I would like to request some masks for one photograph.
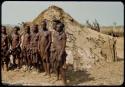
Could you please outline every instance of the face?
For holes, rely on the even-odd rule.
[[[32,31],[35,31],[35,26],[33,24],[31,27]]]
[[[28,26],[25,27],[25,31],[27,34],[30,30],[30,27]]]
[[[56,31],[59,32],[63,29],[62,28],[59,23],[58,25],[57,23],[56,27]]]
[[[1,30],[2,33],[6,33],[6,28],[4,27],[2,27]]]
[[[45,21],[44,20],[41,24],[42,27],[45,28],[46,28],[46,24],[47,25]]]
[[[14,29],[14,33],[17,33],[17,29],[15,27]]]
[[[31,27],[33,32],[37,31],[37,29],[36,25],[34,25]]]

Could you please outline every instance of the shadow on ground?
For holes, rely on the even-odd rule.
[[[75,85],[89,81],[94,80],[94,77],[90,77],[90,75],[86,70],[80,71],[78,71],[68,70],[66,75],[67,79],[71,82],[67,83],[67,85]]]
[[[117,61],[123,61],[124,59],[125,58],[118,57],[117,55]]]

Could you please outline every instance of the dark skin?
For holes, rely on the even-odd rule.
[[[40,43],[39,47],[42,60],[44,69],[45,71],[45,75],[47,75],[47,73],[50,77],[50,62],[49,58],[50,52],[49,51],[51,43],[51,34],[49,30],[48,32],[48,29],[46,27],[47,24],[46,21],[43,21],[41,24],[43,28],[42,29],[40,42],[39,45]]]
[[[56,30],[56,25],[62,22],[59,20],[53,20],[53,29]]]
[[[60,57],[65,50],[66,44],[66,36],[65,32],[63,38],[64,36],[64,40],[61,42],[57,42],[60,43],[56,45],[59,47],[57,48],[61,50],[60,55]],[[59,34],[59,33],[63,32],[62,29],[63,31],[62,27],[63,28],[59,23],[56,28],[57,33]]]
[[[60,73],[63,80],[64,84],[66,84],[66,80],[65,71],[64,67],[66,63],[65,64],[66,58],[65,54],[66,42],[66,35],[64,31],[63,30],[64,25],[63,27],[61,23],[59,24],[57,24],[56,29],[57,32],[55,36],[56,36],[55,39],[56,37],[55,41],[56,51],[57,55],[55,56],[57,56],[56,60],[57,64],[57,69],[56,67],[57,73],[57,80],[59,80],[59,75]]]
[[[51,62],[51,72],[55,71],[53,72],[55,72],[56,68],[55,70],[55,60],[56,56],[55,49],[55,37],[56,39],[55,33],[57,32],[56,29],[56,25],[62,22],[59,20],[53,20],[53,30],[51,31],[52,35],[51,33],[52,40],[51,47],[51,60],[50,58]]]
[[[32,37],[31,37],[31,43],[33,43],[37,48],[39,50],[39,42],[38,39],[39,39],[39,35],[38,35],[38,27],[36,25],[32,25],[31,29],[32,29],[32,35],[31,35]],[[36,35],[36,37],[35,36],[34,37],[32,35]],[[35,41],[35,39],[37,39],[37,40]],[[34,39],[34,38],[36,38]]]
[[[13,37],[12,40],[12,47],[13,49],[19,46],[20,44],[20,36],[18,32],[18,29],[16,28],[14,28],[14,32],[12,36]]]
[[[54,41],[55,43],[54,38],[54,37],[56,30],[55,32],[56,28],[56,25],[57,23],[53,21],[53,31],[52,29],[51,33],[52,41],[51,46],[50,50],[51,48],[51,53],[50,58],[51,56],[50,60],[51,64],[50,62],[51,66],[51,72],[55,71],[54,64],[55,52]]]
[[[33,58],[32,63],[34,67],[38,70],[39,68],[38,60],[39,58],[38,56],[39,52],[39,41],[40,37],[39,39],[38,26],[36,25],[32,25],[31,29],[32,29],[31,39],[30,43],[31,53],[32,51],[31,56]]]
[[[6,33],[6,27],[5,26],[2,26],[2,28],[1,28],[1,34],[2,36],[1,36],[2,38],[1,39],[2,41],[1,41],[1,49],[2,51],[1,51],[1,56],[2,56],[2,58],[4,58],[4,60],[3,59],[1,61],[3,61],[1,62],[1,66],[4,71],[4,68],[5,68],[6,71],[8,71],[9,57],[8,58],[7,51],[8,51],[8,47],[10,47],[8,46],[8,37]],[[5,67],[4,67],[5,64]],[[3,62],[4,61],[4,62]]]
[[[20,62],[20,53],[19,52],[17,53],[16,49],[21,47],[20,46],[21,41],[20,36],[18,32],[18,29],[20,28],[14,27],[14,30],[12,36],[12,50],[14,50],[16,52],[13,54],[14,58],[14,65],[16,65],[16,59],[18,61],[17,66],[17,68],[20,68],[21,67]]]
[[[4,26],[2,26],[1,31],[2,34],[6,34],[6,27]]]
[[[31,63],[30,55],[29,51],[30,47],[29,48],[30,44],[30,38],[31,40],[30,31],[30,27],[29,26],[25,26],[24,29],[25,32],[24,33],[22,36],[23,37],[22,46],[22,52],[23,58],[25,62],[26,65],[30,67]]]

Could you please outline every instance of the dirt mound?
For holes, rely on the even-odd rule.
[[[118,62],[112,62],[114,57],[113,54],[113,43],[114,43],[111,36],[106,35],[84,27],[76,21],[68,14],[64,12],[61,8],[54,6],[50,6],[49,8],[44,11],[37,17],[33,20],[33,23],[39,24],[45,17],[48,21],[48,26],[49,30],[51,30],[52,24],[52,20],[56,18],[57,19],[61,20],[65,25],[65,30],[68,38],[67,41],[67,46],[66,50],[68,54],[66,63],[71,65],[70,66],[66,72],[66,76],[68,85],[115,85],[119,85],[123,83],[123,79],[124,69],[123,70],[124,64],[124,60],[123,62],[124,56],[124,49],[123,51],[124,45],[123,47],[124,42],[123,38],[118,38],[117,41],[116,45],[117,53],[120,58]],[[2,71],[2,83],[4,83],[8,85],[21,85],[21,86],[25,85],[35,86],[35,85],[39,86],[50,85],[62,85],[61,80],[57,81],[56,82],[56,77],[53,73],[51,78],[49,78],[43,75],[44,74],[43,72],[39,73],[38,73],[34,71],[29,72],[27,71],[25,72],[21,70],[17,71],[10,71],[6,72]],[[74,71],[75,70],[81,70],[83,71]],[[72,65],[74,69],[74,70],[72,70]]]
[[[33,23],[37,24],[41,24],[40,23],[43,19],[47,19],[48,21],[48,26],[49,30],[53,30],[51,29],[52,25],[52,20],[55,19],[61,20],[65,25],[65,30],[67,34],[68,39],[67,40],[67,52],[68,54],[67,59],[67,63],[72,64],[73,64],[75,69],[77,70],[85,68],[89,68],[94,64],[98,64],[100,63],[109,61],[110,62],[112,61],[114,57],[113,56],[113,50],[112,48],[113,44],[112,37],[95,31],[88,28],[83,27],[83,25],[82,25],[76,21],[68,14],[63,11],[64,10],[56,6],[50,6],[49,8],[45,10],[36,17],[33,21]]]

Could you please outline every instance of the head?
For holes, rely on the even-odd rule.
[[[25,33],[29,33],[30,31],[30,25],[29,27],[28,25],[24,27]]]
[[[56,30],[58,32],[59,32],[63,31],[64,27],[64,24],[63,23],[59,23],[58,25],[57,23]]]
[[[46,29],[47,24],[47,20],[45,18],[41,23],[42,28],[45,29]]]
[[[2,33],[6,34],[6,27],[4,26],[2,26],[1,31]]]
[[[21,29],[17,26],[15,26],[14,29],[14,33],[19,33],[17,32]]]
[[[26,23],[22,22],[23,29],[24,27],[25,29]]]
[[[55,31],[57,24],[58,24],[62,22],[59,20],[53,20],[53,28]]]
[[[38,32],[38,25],[34,24],[31,26],[32,31],[34,32]]]

